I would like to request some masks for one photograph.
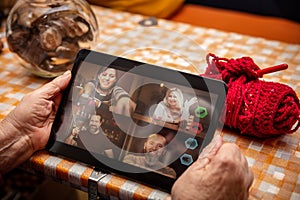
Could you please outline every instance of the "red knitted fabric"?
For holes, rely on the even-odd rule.
[[[208,54],[207,58],[208,66],[205,72],[204,76],[221,79],[228,84],[228,92],[227,96],[225,125],[237,129],[242,133],[259,137],[265,137],[296,132],[300,125],[300,106],[299,99],[292,88],[284,84],[259,80],[262,76],[264,72],[256,65],[250,57],[245,57],[234,59],[219,58],[213,54]]]

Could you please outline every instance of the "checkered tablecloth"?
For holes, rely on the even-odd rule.
[[[95,49],[104,52],[166,67],[174,68],[192,73],[202,73],[205,67],[205,54],[211,52],[221,57],[234,58],[244,56],[250,56],[262,68],[282,63],[288,63],[289,69],[264,76],[264,80],[280,82],[290,85],[300,97],[300,45],[283,43],[239,34],[204,28],[159,19],[156,26],[144,26],[141,22],[148,19],[148,17],[103,8],[94,6],[93,8],[99,23],[99,37]],[[254,173],[255,178],[250,195],[250,199],[300,199],[300,130],[293,134],[269,139],[261,140],[240,135],[232,130],[224,129],[222,134],[225,141],[235,143],[240,147],[247,159],[250,166]],[[0,56],[0,119],[4,118],[18,103],[24,95],[49,81],[32,75],[19,64],[17,56],[9,51],[6,44],[4,29],[1,35],[5,45],[4,49]],[[92,167],[60,157],[52,155],[45,151],[41,151],[32,156],[24,166],[36,173],[44,174],[65,183],[86,191],[88,178],[92,172]],[[99,191],[106,195],[124,199],[165,199],[170,198],[168,194],[116,176],[108,175],[99,182]]]

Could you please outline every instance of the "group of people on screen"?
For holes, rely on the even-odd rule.
[[[65,141],[66,143],[90,150],[94,152],[100,153],[112,158],[116,158],[116,148],[110,143],[101,142],[100,146],[98,141],[108,140],[101,130],[101,126],[103,122],[103,114],[108,113],[114,113],[129,116],[133,113],[136,107],[136,103],[131,98],[129,94],[121,87],[116,84],[120,77],[117,69],[101,67],[96,76],[95,80],[88,80],[83,86],[79,97],[75,99],[74,106],[74,113],[73,115],[75,123],[70,135]],[[188,120],[189,116],[189,107],[198,101],[196,97],[186,101],[182,92],[179,88],[173,87],[167,89],[166,93],[162,101],[158,102],[154,111],[149,117],[151,118],[153,122],[165,122],[174,124],[178,124],[184,120]],[[134,165],[141,166],[148,168],[160,168],[162,172],[167,174],[172,177],[176,177],[176,174],[174,170],[168,167],[163,167],[163,164],[159,161],[162,156],[167,142],[164,136],[155,133],[147,137],[149,138],[145,141],[144,150],[145,156],[139,157],[130,154],[124,157],[124,161]],[[149,147],[155,143],[159,143],[155,148]]]

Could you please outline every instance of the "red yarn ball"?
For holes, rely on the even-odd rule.
[[[243,134],[251,135],[259,137],[265,137],[286,134],[295,132],[300,127],[300,103],[296,93],[292,88],[282,83],[270,82],[259,80],[261,70],[253,61],[250,57],[244,57],[236,59],[219,58],[213,54],[208,54],[207,60],[208,66],[205,72],[204,76],[221,79],[228,85],[228,93],[227,95],[225,125],[239,130]]]

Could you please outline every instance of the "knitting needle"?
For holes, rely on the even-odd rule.
[[[273,66],[263,69],[257,70],[256,73],[257,73],[259,77],[261,77],[265,74],[271,73],[287,69],[288,67],[288,65],[284,63],[285,64],[281,64]]]

